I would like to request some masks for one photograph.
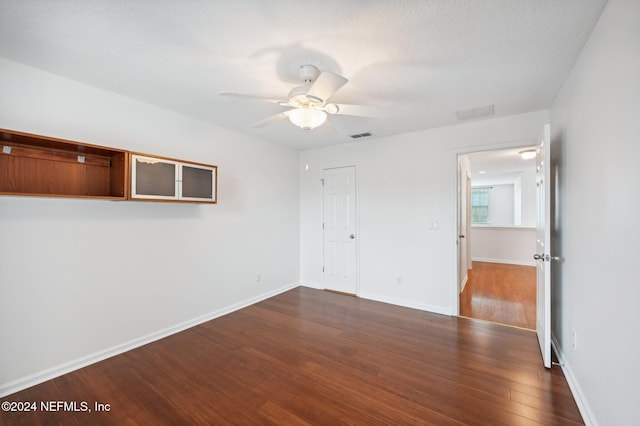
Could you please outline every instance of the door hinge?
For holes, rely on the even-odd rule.
[[[322,186],[324,186],[325,182],[324,178],[322,178],[321,180],[320,178]]]
[[[325,228],[325,224],[323,221],[322,226],[323,231]]]
[[[325,272],[325,268],[323,265],[322,270],[323,274]]]

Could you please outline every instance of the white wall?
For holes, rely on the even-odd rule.
[[[514,216],[513,225],[519,226],[522,222],[522,172],[516,179],[513,184],[513,190],[514,194],[513,201],[513,208]]]
[[[548,112],[542,112],[478,121],[398,136],[350,143],[300,152],[301,281],[307,285],[322,287],[322,208],[322,190],[320,179],[323,168],[350,165],[357,166],[357,187],[359,230],[357,239],[359,254],[359,296],[448,314],[457,313],[456,191],[457,153],[475,151],[479,148],[499,148],[532,144],[543,126],[548,120]],[[438,230],[429,230],[433,220],[440,222]],[[402,276],[402,285],[396,284],[396,275]]]
[[[488,190],[489,194],[489,223],[493,226],[512,226],[514,223],[514,184],[499,184],[490,186],[492,187]]]
[[[473,257],[474,261],[501,263],[531,266],[536,266],[532,256],[536,251],[536,228],[516,227],[512,226],[506,227],[482,226],[472,226],[471,237],[471,241]]]
[[[519,178],[521,185],[520,210],[521,212],[520,221],[518,225],[526,227],[536,227],[536,214],[537,210],[536,205],[536,173],[535,168],[531,170],[526,170],[519,174]]]
[[[88,362],[221,313],[297,284],[299,276],[298,152],[246,137],[161,109],[12,62],[0,59],[0,127],[188,160],[219,165],[219,205],[209,205],[18,197],[0,196],[0,394],[5,394]],[[256,272],[262,272],[262,282],[256,283]]]
[[[514,184],[514,220],[513,224],[517,226],[532,227],[536,227],[536,173],[535,169],[522,171],[518,176]]]
[[[605,425],[623,425],[640,424],[640,342],[638,338],[640,319],[640,287],[638,277],[638,242],[640,238],[638,184],[640,180],[638,161],[640,153],[640,3],[636,0],[610,0],[604,10],[588,41],[554,103],[551,112],[553,172],[558,181],[554,199],[557,212],[554,222],[555,254],[563,258],[562,262],[553,262],[553,332],[564,359],[568,379],[580,401],[587,423]],[[573,336],[574,331],[577,336],[575,349]]]

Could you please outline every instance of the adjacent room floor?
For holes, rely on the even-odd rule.
[[[460,296],[460,316],[479,319],[534,330],[536,326],[536,267],[528,266],[480,262],[473,262],[473,269],[469,270],[469,278],[464,290]]]
[[[59,410],[55,412],[0,412],[0,424],[93,424],[267,424],[288,425],[389,424],[476,425],[583,424],[579,412],[560,368],[544,369],[535,333],[528,331],[460,317],[440,315],[323,291],[301,287],[190,329],[6,397],[1,401],[63,401],[86,405],[90,411]]]

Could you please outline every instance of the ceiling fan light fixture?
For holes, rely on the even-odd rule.
[[[292,124],[304,130],[311,130],[323,124],[327,118],[327,114],[323,111],[311,108],[296,108],[285,113]]]

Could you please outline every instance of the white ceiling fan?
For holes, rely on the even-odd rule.
[[[293,88],[285,100],[275,98],[249,95],[229,92],[220,92],[219,95],[274,103],[289,109],[253,124],[251,127],[258,128],[264,127],[288,118],[291,123],[305,130],[310,130],[323,124],[327,119],[327,115],[348,115],[366,117],[376,117],[377,115],[372,108],[355,105],[328,103],[330,97],[349,81],[342,76],[328,71],[320,72],[317,67],[310,65],[302,65],[299,69],[299,74],[304,84]]]

